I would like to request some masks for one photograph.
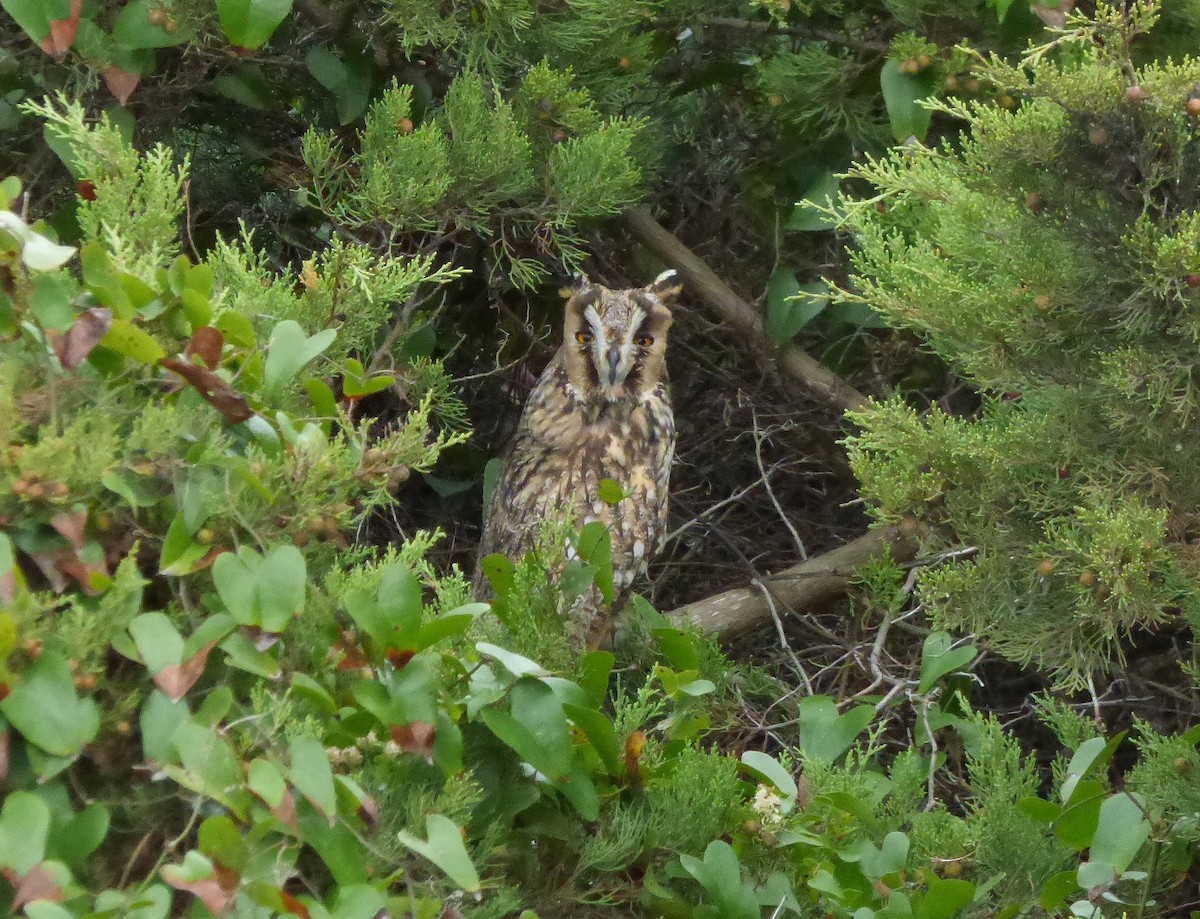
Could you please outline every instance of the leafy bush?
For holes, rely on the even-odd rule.
[[[1051,670],[1064,687],[1086,686],[1089,676],[1121,663],[1129,637],[1142,630],[1193,626],[1198,620],[1191,508],[1196,498],[1188,420],[1197,407],[1193,391],[1197,230],[1195,185],[1188,180],[1200,151],[1193,98],[1200,71],[1192,60],[1134,65],[1135,41],[1153,25],[1155,7],[1139,2],[1128,13],[1106,6],[1015,66],[995,57],[979,59],[980,75],[1019,101],[1012,109],[940,103],[933,107],[969,122],[972,134],[962,147],[904,150],[852,170],[851,177],[871,184],[872,197],[849,204],[846,225],[856,234],[856,292],[842,299],[864,301],[897,325],[918,331],[935,351],[980,389],[983,405],[977,418],[953,417],[933,407],[923,414],[895,398],[856,416],[865,429],[848,440],[852,462],[881,520],[911,518],[933,547],[959,542],[978,548],[975,558],[930,569],[921,575],[921,596],[936,623],[977,633],[1010,659]]]

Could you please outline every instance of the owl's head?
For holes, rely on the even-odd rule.
[[[572,385],[583,395],[600,395],[612,402],[626,397],[641,398],[666,377],[665,356],[668,331],[672,322],[671,308],[681,289],[674,270],[668,270],[645,287],[614,291],[579,278],[569,295],[564,326],[564,350],[568,375]]]

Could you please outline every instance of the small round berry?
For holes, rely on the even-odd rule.
[[[1200,287],[1200,273],[1188,273],[1184,279],[1187,286],[1193,288]]]
[[[767,104],[772,107],[778,107],[782,105],[783,101],[782,97],[777,94],[772,94],[767,97]]]
[[[1084,571],[1079,577],[1079,583],[1085,587],[1091,587],[1095,585],[1096,581],[1095,575],[1089,571]]]
[[[165,11],[160,7],[155,7],[148,11],[147,16],[147,22],[153,26],[163,26],[167,18]]]
[[[1126,92],[1126,96],[1129,101],[1136,103],[1143,103],[1148,97],[1146,91],[1138,85],[1134,85],[1127,88]]]
[[[904,74],[913,75],[919,72],[920,68],[916,59],[909,59],[902,62],[899,66],[899,70]]]
[[[1087,138],[1090,143],[1095,146],[1106,146],[1111,138],[1106,128],[1101,125],[1093,125],[1088,129]]]
[[[1038,296],[1033,300],[1035,308],[1041,311],[1046,311],[1050,309],[1052,304],[1051,299],[1046,295],[1043,294]]]
[[[1187,102],[1186,109],[1188,115],[1194,117],[1200,117],[1200,98],[1192,98]]]
[[[1039,575],[1043,577],[1049,576],[1053,571],[1056,565],[1055,560],[1047,558],[1046,559],[1042,559],[1038,566]]]
[[[919,528],[919,521],[914,515],[905,515],[900,521],[898,525],[898,530],[900,534],[906,537],[911,537],[917,535]]]
[[[1027,195],[1026,202],[1027,207],[1032,211],[1037,212],[1041,212],[1045,207],[1045,200],[1041,194],[1035,192]]]

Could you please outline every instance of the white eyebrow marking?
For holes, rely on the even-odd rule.
[[[584,312],[584,316],[593,327],[597,333],[602,329],[603,323],[594,306],[589,305]]]

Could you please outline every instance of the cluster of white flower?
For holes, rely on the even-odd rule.
[[[751,807],[759,817],[763,828],[769,828],[781,825],[785,819],[782,812],[783,800],[775,790],[763,784],[759,784]]]

